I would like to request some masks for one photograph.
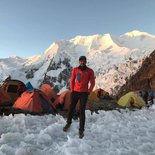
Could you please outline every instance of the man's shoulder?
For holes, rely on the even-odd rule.
[[[94,70],[92,69],[88,67],[87,66],[87,70],[91,71],[92,72]]]
[[[72,72],[75,72],[73,73],[78,72],[79,72],[79,71],[78,67],[74,67],[72,70]]]
[[[88,72],[94,72],[92,68],[91,70],[91,68],[87,66],[86,69]],[[79,67],[75,67],[74,66],[73,71],[79,71],[80,70]]]
[[[78,67],[74,67],[73,70],[78,70]]]

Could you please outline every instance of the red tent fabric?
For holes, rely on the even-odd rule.
[[[18,91],[21,85],[24,87],[25,87],[25,91],[26,90],[26,86],[25,85],[22,81],[18,80],[5,80],[2,85],[3,86],[1,86],[4,91],[5,89],[5,93],[6,91],[7,93],[10,97],[11,98],[11,102],[14,103],[16,100],[21,94],[24,90],[21,90],[23,91],[19,93],[19,91]]]
[[[64,110],[68,110],[70,105],[71,97],[70,99],[71,95],[71,91],[67,90],[66,90],[60,94],[56,99],[54,103],[55,107],[56,106],[59,104],[63,106]]]
[[[54,104],[55,101],[58,97],[57,93],[56,93],[52,87],[48,84],[42,84],[40,88],[41,91],[44,92],[49,99],[51,101],[53,106],[55,107],[55,102]]]
[[[64,108],[64,110],[69,110],[70,105],[71,101],[71,91],[69,90],[65,90],[65,91],[61,93],[57,99],[55,100],[54,104],[55,106],[59,104],[63,106]],[[79,110],[80,105],[79,101],[76,106],[76,110]],[[87,104],[86,107],[86,109],[89,109],[89,104]]]
[[[13,108],[22,110],[27,112],[36,113],[50,113],[48,112],[54,113],[55,111],[50,100],[48,98],[42,91],[37,89],[32,89],[34,90],[29,90],[24,92],[16,101],[13,106]]]
[[[11,99],[9,95],[8,96],[7,92],[4,92],[6,91],[1,88],[0,89],[0,106],[5,106],[11,104]]]

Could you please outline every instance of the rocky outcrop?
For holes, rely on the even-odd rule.
[[[61,59],[61,57],[57,63],[52,59],[50,64],[47,69],[47,73],[46,71],[43,81],[42,80],[41,84],[45,83],[49,83],[55,90],[57,92],[58,92],[64,87],[69,88],[69,82],[71,81],[69,81],[72,68],[71,63],[70,65],[70,60],[66,58],[65,57],[62,61]],[[54,74],[52,75],[48,75],[48,72],[53,71],[57,71],[59,68],[59,71],[60,69],[59,74],[55,75]]]
[[[126,84],[121,87],[117,94],[117,97],[119,97],[130,91],[134,91],[143,89],[144,87],[148,91],[151,86],[155,92],[155,49],[150,55],[150,56],[145,59],[142,64],[141,68],[126,82]]]

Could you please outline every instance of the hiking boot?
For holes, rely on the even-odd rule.
[[[79,137],[81,140],[84,136],[84,131],[79,131]]]
[[[97,114],[99,114],[98,110],[93,111]]]
[[[64,126],[63,131],[65,132],[70,128],[71,124],[68,124],[68,123]]]

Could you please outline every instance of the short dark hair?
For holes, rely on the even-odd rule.
[[[86,61],[86,56],[80,56],[79,59],[79,61],[84,60]]]

